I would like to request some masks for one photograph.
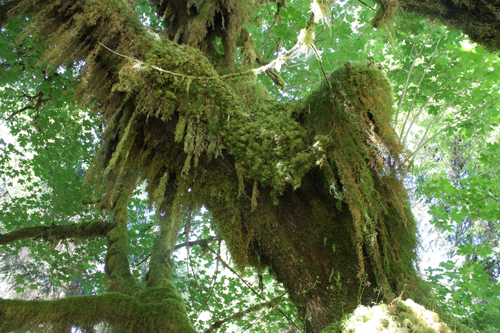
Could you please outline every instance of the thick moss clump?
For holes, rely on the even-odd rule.
[[[238,164],[238,171],[245,179],[257,181],[262,184],[271,187],[273,196],[282,193],[286,186],[290,185],[294,188],[300,187],[301,179],[311,168],[313,160],[307,142],[307,136],[304,130],[292,116],[292,105],[281,104],[274,102],[264,102],[247,111],[239,122],[235,122],[227,126],[222,133],[231,155],[235,157]]]

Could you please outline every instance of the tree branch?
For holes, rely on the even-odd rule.
[[[232,315],[221,320],[215,322],[210,326],[211,327],[204,332],[206,333],[210,333],[219,328],[225,323],[233,320],[240,321],[244,315],[249,313],[258,311],[266,307],[270,308],[274,308],[280,303],[282,299],[285,294],[273,298],[269,301],[259,303],[248,308],[243,311],[238,312]]]
[[[446,126],[442,128],[436,133],[431,137],[426,140],[425,139],[427,133],[430,125],[428,126],[426,131],[419,144],[415,150],[410,154],[409,158],[415,159],[414,158],[415,156],[418,151],[437,136],[447,129],[457,124],[462,121],[464,121],[470,119],[477,113],[482,110],[487,106],[498,100],[500,100],[500,98],[496,98],[496,99],[486,103],[479,107],[473,112],[464,119],[462,118],[457,120]],[[459,94],[457,94],[457,96],[451,103],[457,98]]]
[[[414,93],[413,98],[408,111],[407,117],[406,117],[401,130],[400,137],[401,138],[402,138],[407,122],[408,121],[410,116],[413,109],[414,104],[422,83],[431,66],[433,65],[435,60],[438,57],[433,57],[429,62],[429,63],[426,68],[425,68],[417,86]],[[436,53],[437,49],[439,46],[441,40],[445,33],[443,33],[437,42],[433,53]],[[411,128],[411,124],[409,128],[408,129],[408,133]],[[406,135],[404,141],[405,143],[406,141]],[[412,123],[413,125],[413,120]]]
[[[190,247],[198,245],[202,246],[202,247],[207,245],[209,242],[221,240],[221,237],[219,236],[215,236],[213,237],[201,239],[196,239],[198,240],[188,242],[187,244]],[[180,243],[182,244],[178,244],[175,246],[175,250],[177,250],[187,245],[186,244],[187,243]]]
[[[254,294],[263,300],[266,300],[266,298],[255,290],[250,284],[227,263],[222,258],[219,253],[215,252],[214,250],[210,248],[210,251],[215,254],[220,262],[234,274],[251,290]],[[302,330],[294,323],[292,319],[283,312],[280,307],[277,307],[277,310],[287,319],[289,323],[293,326],[300,332],[302,332]],[[269,301],[270,302],[273,300]]]
[[[13,1],[8,1],[4,4],[0,6],[0,28],[2,28],[6,25],[8,21],[9,11],[16,6],[22,1],[20,0],[17,0]]]
[[[0,235],[0,245],[12,243],[19,240],[32,239],[37,239],[41,238],[45,241],[52,241],[71,238],[74,239],[90,239],[98,237],[104,237],[108,231],[112,229],[112,224],[107,222],[97,221],[92,222],[65,225],[52,227],[44,226],[27,227],[15,231]]]
[[[170,292],[161,303],[139,301],[138,298],[117,293],[109,293],[102,295],[87,295],[67,297],[55,300],[28,300],[30,301],[0,299],[0,332],[9,332],[21,329],[32,328],[36,331],[39,326],[43,325],[51,331],[60,331],[59,328],[71,326],[82,327],[86,324],[93,325],[103,322],[117,328],[122,332],[136,332],[153,331],[154,327],[163,327],[170,332],[178,332],[195,333],[186,316],[182,299],[177,294]],[[151,313],[155,313],[155,320],[149,320]],[[142,298],[147,299],[144,294]]]
[[[363,1],[362,0],[358,0],[359,2],[373,11],[375,11],[376,13],[377,10],[367,4]]]
[[[434,25],[434,26],[432,30],[427,37],[419,51],[419,53],[414,57],[409,70],[405,84],[402,95],[397,108],[394,122],[396,125],[398,117],[398,116],[401,110],[402,104],[404,100],[409,83],[409,82],[413,68],[414,68],[416,59],[419,58],[422,52],[425,47],[425,45],[431,36],[435,29],[436,29],[437,25]]]

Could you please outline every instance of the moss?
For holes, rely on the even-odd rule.
[[[255,180],[264,185],[272,187],[273,195],[281,194],[286,186],[290,185],[294,188],[300,187],[301,178],[309,171],[313,164],[310,154],[307,150],[306,134],[303,129],[292,117],[293,105],[266,102],[249,109],[243,116],[227,125],[221,133],[230,154],[239,160],[243,169],[245,179]]]
[[[333,73],[328,83],[324,83],[322,87],[308,99],[302,112],[304,123],[313,142],[314,155],[328,182],[330,192],[346,203],[353,218],[352,239],[357,248],[359,269],[358,276],[361,279],[368,267],[372,267],[379,286],[387,299],[393,299],[394,286],[401,290],[404,286],[400,282],[403,276],[411,280],[415,279],[411,263],[415,260],[416,229],[406,195],[398,177],[404,170],[400,158],[402,147],[390,125],[392,110],[392,89],[383,72],[372,62],[366,61],[357,63],[348,63]]]
[[[120,293],[108,293],[100,296],[76,296],[50,301],[34,301],[0,300],[0,331],[5,332],[22,329],[40,327],[52,327],[51,332],[64,332],[64,327],[82,327],[84,323],[91,326],[100,323],[106,323],[121,332],[196,332],[188,321],[184,303],[178,294],[161,293],[161,302],[150,301],[147,297],[141,296],[142,301],[134,297],[124,295]]]
[[[462,326],[457,327],[453,330],[445,323],[442,322],[437,314],[424,308],[410,299],[404,301],[400,300],[395,300],[388,305],[383,304],[370,307],[360,306],[350,315],[340,322],[330,325],[323,330],[323,333],[372,332],[392,332],[435,333],[472,333],[472,331]]]
[[[114,213],[114,227],[107,234],[109,246],[106,258],[106,274],[110,281],[109,289],[151,300],[170,293],[171,262],[166,260],[175,242],[182,218],[203,203],[216,215],[218,228],[239,267],[251,264],[258,265],[256,239],[269,242],[268,262],[275,261],[281,257],[295,260],[305,252],[314,259],[296,299],[307,303],[307,297],[330,295],[328,291],[315,293],[316,276],[320,276],[327,287],[323,262],[331,256],[334,244],[349,258],[357,257],[359,284],[343,277],[355,271],[355,264],[338,262],[343,269],[340,284],[356,288],[370,273],[387,298],[414,280],[415,228],[404,191],[397,177],[402,173],[399,157],[402,149],[391,128],[392,92],[385,76],[372,62],[349,63],[337,70],[329,80],[304,103],[278,103],[259,98],[240,98],[229,86],[234,79],[240,90],[253,85],[255,79],[244,74],[220,76],[200,51],[165,40],[158,40],[136,25],[128,25],[128,17],[134,15],[128,5],[119,1],[113,2],[107,15],[102,1],[89,0],[84,7],[41,1],[47,9],[34,16],[33,38],[43,38],[46,45],[54,45],[45,50],[43,59],[50,67],[85,59],[84,75],[78,84],[83,106],[96,106],[105,121],[102,144],[91,173],[100,181],[96,195],[101,198],[102,208]],[[146,283],[153,291],[139,289],[129,273],[126,237],[127,206],[138,177],[148,181],[147,189],[151,202],[157,204],[157,219],[166,213],[168,218],[160,220],[161,232],[156,240]],[[294,210],[293,191],[303,186],[304,179],[311,173],[314,180],[325,185],[318,196],[328,193],[318,201],[311,199],[306,209],[319,225],[301,225],[307,237],[301,240],[301,233],[291,234],[276,222],[277,218],[285,224],[290,221],[269,201],[287,200],[287,210]],[[237,24],[227,28],[224,44],[230,51]],[[322,242],[325,230],[329,232],[326,246],[309,251],[307,244]],[[165,304],[178,310],[181,306],[175,297],[165,296]],[[244,2],[226,2],[227,7],[245,6]],[[30,1],[22,1],[20,8],[28,8]],[[352,296],[344,305],[352,309]],[[324,204],[336,202],[341,209]],[[309,188],[305,193],[311,194],[319,190]],[[322,304],[327,306],[336,302],[326,300]],[[160,315],[151,319],[163,323]],[[276,240],[265,239],[271,235],[277,235]],[[204,16],[212,8],[204,8]],[[99,29],[104,23],[108,29]]]
[[[372,20],[372,24],[374,28],[387,30],[387,28],[395,22],[397,10],[398,10],[398,1],[388,0],[379,1],[381,5],[377,12]]]

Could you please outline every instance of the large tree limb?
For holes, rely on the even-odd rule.
[[[475,42],[485,47],[490,50],[500,50],[500,9],[496,0],[469,1],[427,0],[374,0],[382,5],[377,14],[373,22],[376,27],[382,26],[387,22],[392,21],[398,8],[406,12],[415,13],[427,18],[438,21],[452,28],[460,30],[465,33]]]
[[[107,232],[112,229],[112,224],[108,222],[98,221],[91,222],[80,223],[50,227],[52,226],[40,226],[21,228],[21,229],[0,235],[0,245],[12,243],[19,240],[36,239],[40,238],[45,241],[57,241],[63,239],[90,239],[100,237],[105,237]]]
[[[77,83],[87,105],[94,105],[106,122],[100,154],[92,171],[105,189],[100,206],[114,212],[118,226],[108,233],[109,248],[106,258],[106,272],[111,281],[110,290],[136,295],[137,291],[120,282],[131,279],[127,259],[126,228],[127,218],[126,207],[131,191],[121,191],[123,184],[137,181],[137,173],[148,181],[147,191],[159,207],[172,200],[170,213],[180,215],[184,206],[207,204],[238,265],[270,266],[289,293],[305,323],[308,332],[318,332],[361,302],[368,305],[374,296],[358,293],[370,283],[382,290],[386,299],[403,288],[403,284],[414,279],[413,265],[415,240],[414,226],[404,190],[394,174],[401,149],[390,126],[392,100],[391,89],[384,74],[372,63],[347,64],[301,106],[294,108],[267,101],[248,109],[224,80],[245,79],[237,76],[220,77],[205,57],[197,50],[157,38],[142,27],[132,6],[126,1],[105,2],[95,0],[33,1],[25,0],[17,12],[37,13],[33,20],[33,39],[39,38],[44,53],[41,61],[53,67],[84,60],[83,76]],[[164,256],[174,247],[173,236],[177,236],[179,223],[174,218],[166,225],[152,257],[147,289],[162,288],[168,280],[169,273]],[[224,160],[232,167],[224,168],[216,162],[225,148]],[[254,184],[250,201],[245,192],[245,184]],[[246,84],[240,91],[249,95],[256,93]],[[302,115],[300,122],[291,116],[292,112]],[[236,175],[229,173],[235,164]],[[157,264],[162,270],[152,269]]]
[[[52,331],[56,332],[62,327],[74,326],[80,327],[102,323],[106,323],[122,332],[181,332],[190,333],[195,331],[187,320],[183,300],[176,292],[165,288],[166,289],[153,291],[164,296],[163,301],[159,302],[150,302],[148,290],[134,297],[118,293],[109,293],[97,296],[93,295],[75,296],[49,301],[36,301],[10,300],[0,299],[0,332],[9,332],[25,328],[36,328],[42,325]]]

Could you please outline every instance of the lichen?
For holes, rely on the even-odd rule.
[[[389,304],[383,304],[367,307],[362,305],[358,306],[354,312],[341,322],[330,325],[323,330],[323,333],[346,333],[350,332],[355,333],[369,332],[402,333],[471,333],[472,331],[460,325],[454,324],[453,330],[445,323],[441,321],[439,315],[432,311],[426,309],[409,298],[405,301],[397,299]]]

